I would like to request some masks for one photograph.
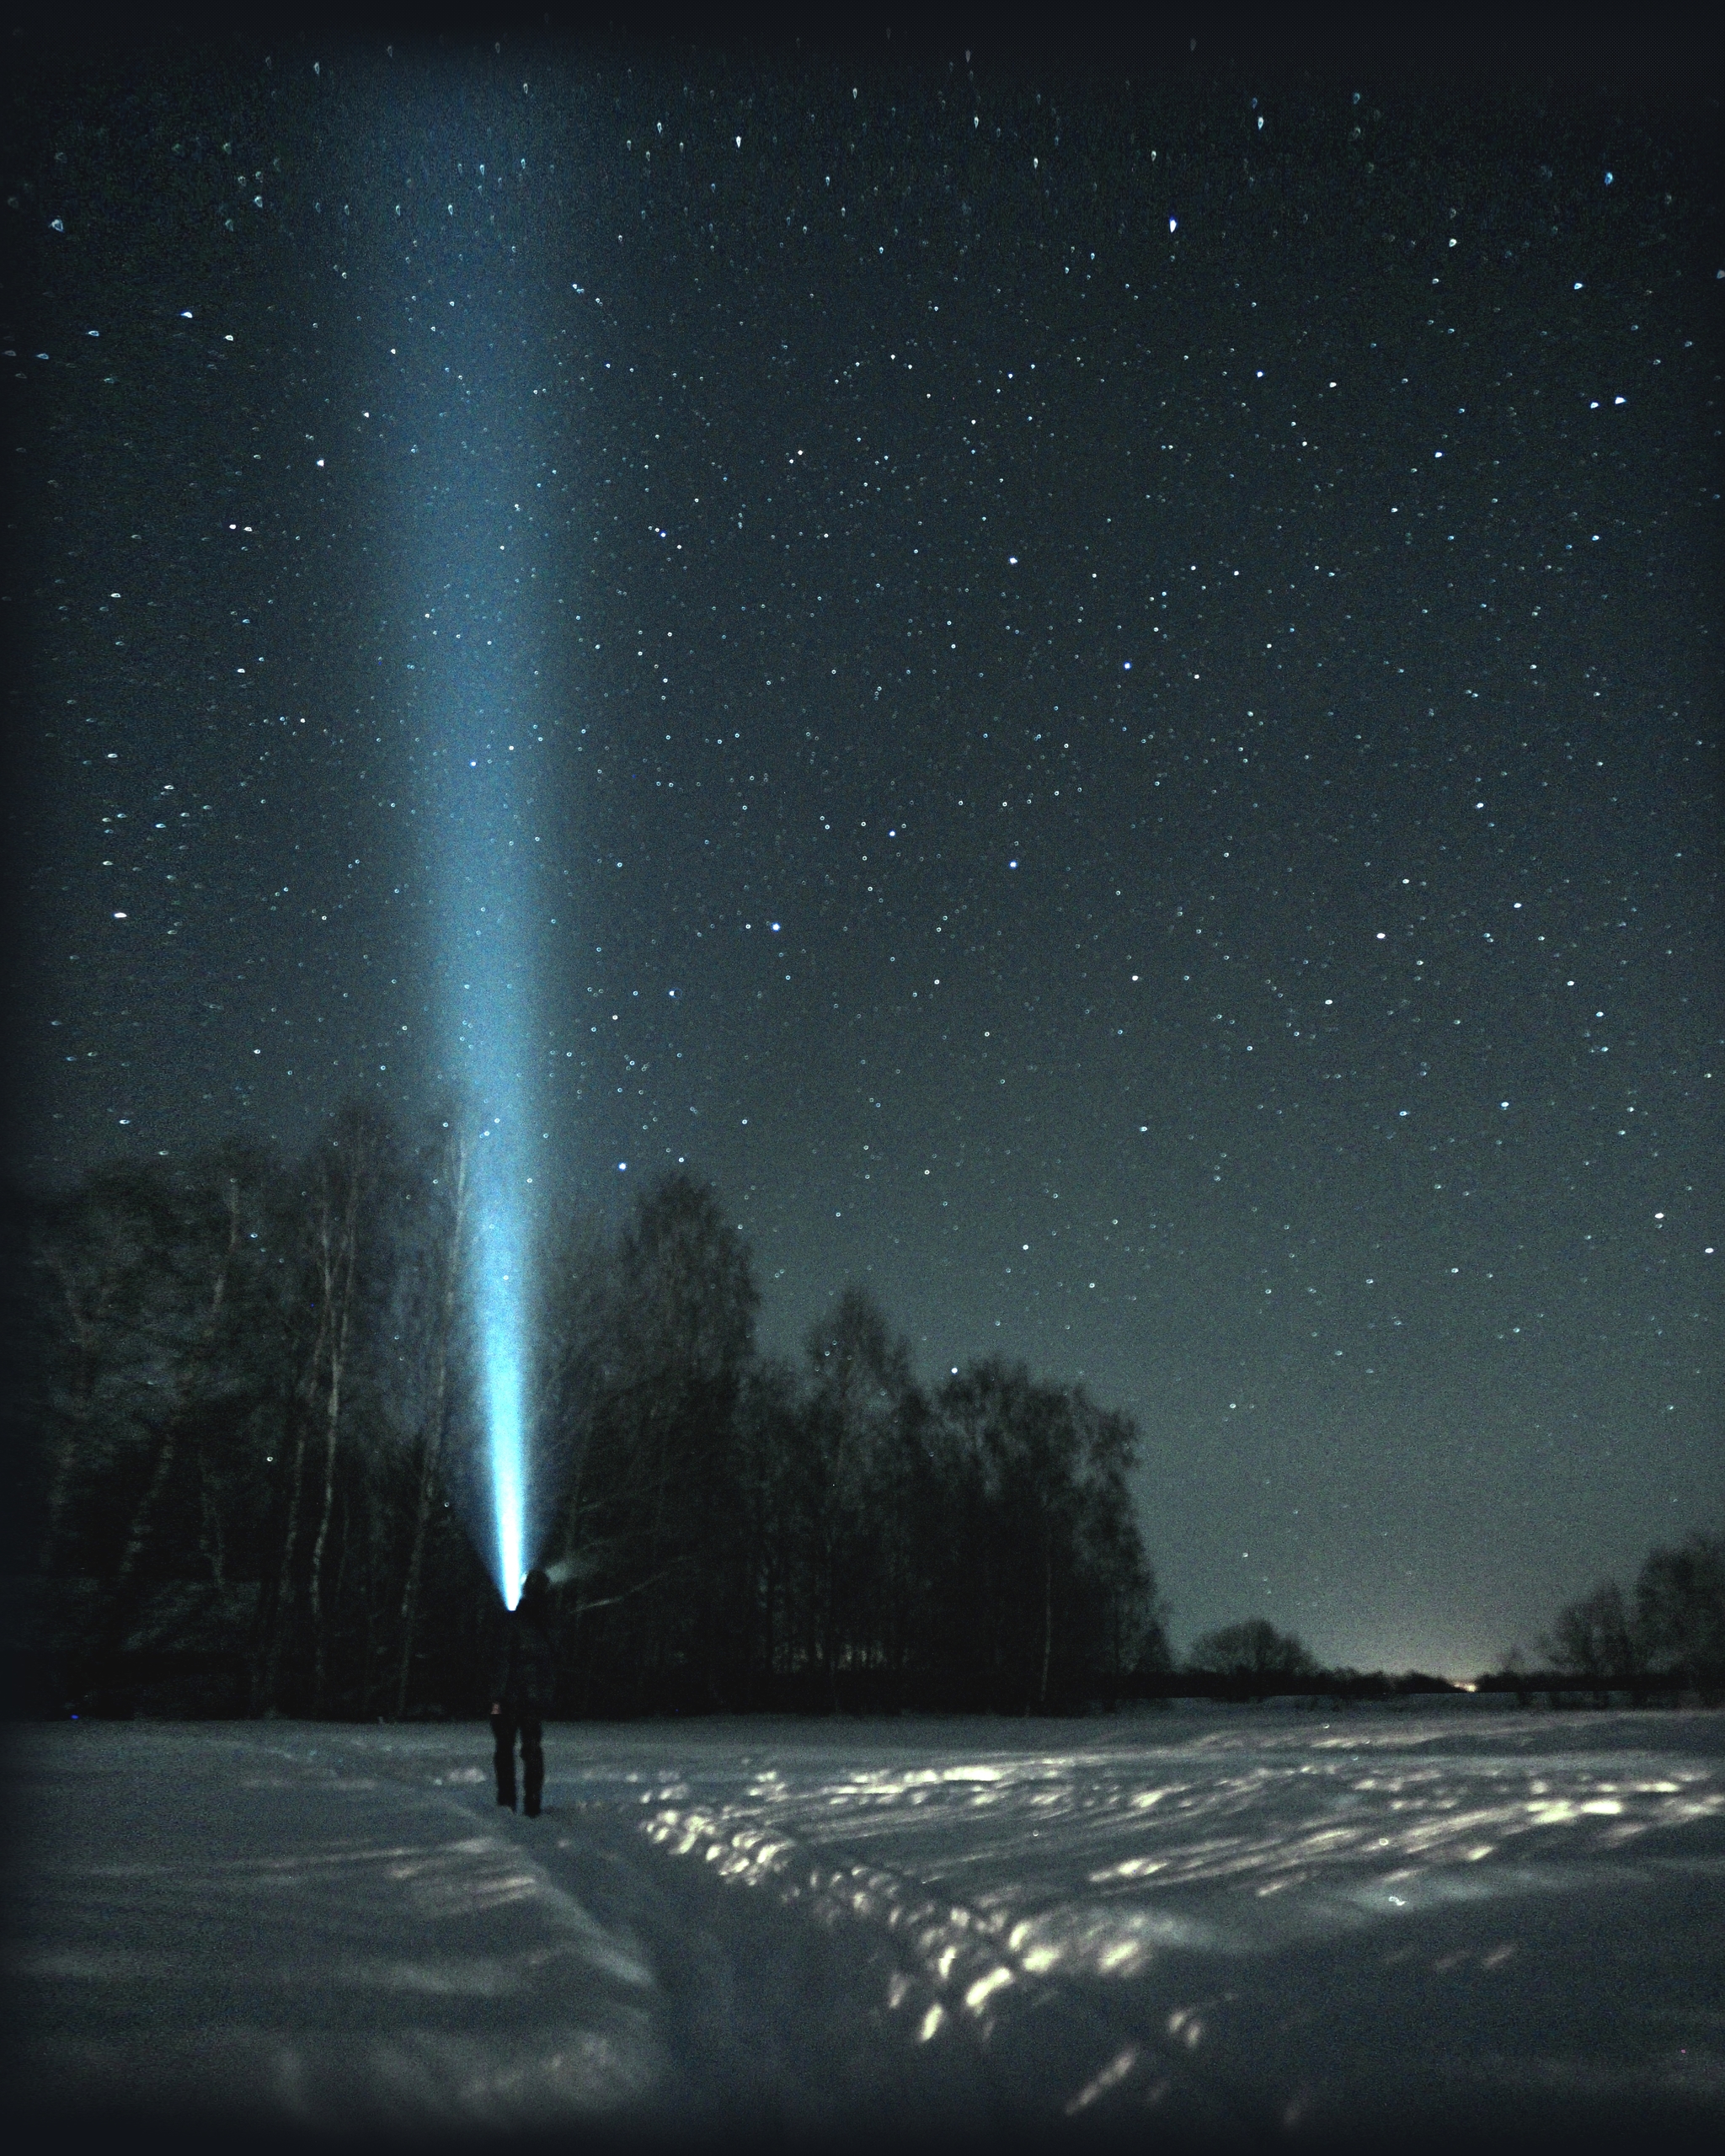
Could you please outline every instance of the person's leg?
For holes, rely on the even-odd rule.
[[[489,1717],[494,1740],[494,1758],[498,1804],[515,1810],[516,1799],[515,1760],[515,1711],[507,1702]]]
[[[544,1773],[542,1723],[538,1716],[525,1714],[521,1717],[521,1736],[524,1780],[524,1813],[529,1817],[540,1814]]]

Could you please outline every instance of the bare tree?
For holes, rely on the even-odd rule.
[[[465,1260],[470,1186],[471,1135],[452,1119],[446,1123],[431,1186],[440,1198],[429,1242],[432,1337],[430,1342],[431,1378],[420,1458],[414,1529],[401,1608],[402,1647],[395,1701],[397,1717],[405,1712],[410,1680],[424,1555],[448,1417],[451,1356],[457,1333],[459,1294]]]
[[[810,1657],[822,1672],[831,1705],[837,1707],[837,1672],[842,1660],[876,1667],[884,1655],[892,1600],[887,1577],[895,1550],[903,1545],[893,1499],[895,1438],[914,1390],[908,1342],[893,1336],[883,1311],[866,1289],[852,1283],[843,1290],[826,1317],[810,1328],[804,1348],[813,1389],[802,1417],[797,1488],[800,1497],[807,1566],[806,1588]]]
[[[1550,1636],[1541,1643],[1542,1654],[1552,1668],[1591,1679],[1602,1691],[1612,1678],[1638,1680],[1646,1662],[1620,1587],[1608,1580],[1560,1611]]]
[[[159,1177],[125,1168],[104,1171],[71,1199],[45,1209],[35,1225],[33,1258],[39,1281],[50,1290],[39,1307],[46,1321],[48,1375],[43,1406],[47,1432],[48,1473],[36,1562],[44,1577],[54,1571],[79,1472],[93,1467],[98,1424],[113,1422],[115,1396],[136,1392],[140,1364],[156,1358],[151,1301],[161,1278],[163,1198]]]
[[[1256,1618],[1211,1631],[1195,1640],[1185,1659],[1185,1668],[1193,1673],[1221,1678],[1256,1696],[1319,1673],[1319,1664],[1297,1636],[1279,1631],[1263,1618]]]
[[[1711,1689],[1725,1684],[1725,1534],[1697,1532],[1680,1546],[1655,1548],[1646,1560],[1637,1584],[1635,1630],[1653,1664],[1684,1675],[1690,1684]]]
[[[207,1380],[238,1250],[241,1229],[241,1205],[238,1178],[230,1172],[222,1182],[222,1203],[226,1225],[209,1260],[206,1290],[190,1348],[174,1373],[173,1388],[160,1418],[154,1464],[151,1476],[135,1511],[111,1587],[115,1610],[123,1612],[132,1582],[148,1542],[160,1497],[172,1472],[191,1403]]]
[[[753,1321],[758,1299],[745,1244],[721,1215],[711,1188],[674,1172],[643,1194],[617,1244],[590,1368],[595,1388],[589,1433],[563,1516],[565,1545],[579,1554],[582,1611],[606,1612],[601,1623],[612,1668],[626,1660],[632,1703],[644,1705],[655,1685],[676,1682],[699,1688],[718,1649],[702,1614],[710,1606],[720,1555],[739,1511],[733,1465],[739,1398],[753,1352]],[[628,1619],[608,1613],[627,1599]],[[678,1590],[649,1593],[676,1579]]]
[[[360,1289],[360,1263],[362,1223],[379,1193],[393,1134],[378,1110],[357,1102],[342,1111],[327,1141],[315,1152],[312,1170],[312,1229],[315,1292],[331,1311],[322,1381],[321,1418],[325,1438],[321,1511],[311,1558],[308,1592],[314,1653],[313,1710],[321,1710],[326,1694],[328,1636],[322,1604],[322,1575],[335,1500],[338,1441],[342,1425],[344,1385],[349,1374]]]
[[[1072,1396],[1082,1444],[1081,1507],[1078,1526],[1081,1575],[1088,1595],[1081,1620],[1097,1670],[1110,1698],[1128,1677],[1166,1672],[1172,1664],[1166,1628],[1167,1608],[1143,1545],[1131,1490],[1131,1472],[1137,1458],[1139,1433],[1130,1416],[1097,1407],[1080,1385]]]
[[[226,1576],[236,1440],[274,1381],[278,1334],[271,1321],[265,1223],[270,1165],[237,1148],[179,1165],[120,1163],[98,1172],[79,1192],[39,1208],[32,1225],[33,1359],[41,1374],[28,1428],[40,1448],[40,1508],[31,1529],[37,1564],[45,1577],[70,1567],[83,1575],[85,1620],[60,1635],[55,1654],[69,1682],[96,1682],[118,1652],[137,1607],[164,1569],[180,1576],[194,1540],[217,1585]]]
[[[323,1438],[321,1497],[307,1584],[314,1657],[313,1700],[321,1705],[328,1678],[327,1643],[323,1620],[323,1567],[335,1507],[337,1458],[362,1289],[360,1263],[364,1236],[379,1226],[373,1210],[394,1136],[387,1119],[372,1104],[349,1103],[311,1152],[302,1190],[302,1279],[309,1310],[288,1417],[291,1436],[286,1477],[286,1515],[278,1556],[261,1686],[264,1700],[273,1707],[280,1703],[282,1664],[295,1617],[297,1555],[303,1517],[307,1459],[314,1436]]]
[[[551,1560],[558,1583],[577,1582],[577,1609],[586,1608],[585,1586],[607,1568],[603,1504],[590,1479],[598,1411],[617,1374],[611,1364],[612,1256],[592,1222],[584,1216],[565,1216],[547,1239],[536,1331],[542,1346],[537,1372],[532,1421],[533,1480],[553,1508],[547,1522]]]
[[[988,1613],[983,1645],[1001,1702],[1011,1697],[1027,1712],[1048,1705],[1056,1643],[1056,1614],[1072,1615],[1078,1521],[1082,1509],[1081,1440],[1072,1397],[1065,1389],[1033,1381],[1025,1366],[991,1358],[950,1380],[939,1396],[943,1415],[959,1438],[963,1469],[973,1490],[973,1533],[981,1605]]]

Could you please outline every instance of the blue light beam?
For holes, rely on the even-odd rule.
[[[445,916],[450,952],[444,1006],[450,1059],[478,1124],[474,1150],[475,1232],[468,1258],[470,1301],[477,1341],[477,1370],[492,1513],[489,1556],[505,1604],[515,1607],[531,1541],[530,1456],[536,1181],[532,1168],[540,1104],[532,1048],[538,1000],[530,929],[532,885],[518,844],[531,819],[510,743],[493,738],[495,698],[473,680],[453,729],[479,753],[456,760],[455,799],[446,826]]]
[[[468,1257],[470,1303],[476,1335],[478,1390],[492,1515],[489,1535],[497,1582],[506,1607],[515,1608],[527,1561],[530,1531],[530,1460],[535,1193],[532,1158],[538,1102],[531,1046],[537,998],[528,925],[529,889],[515,862],[518,828],[524,821],[505,743],[470,759],[457,776],[457,804],[448,830],[446,921],[453,952],[444,1006],[452,1059],[464,1094],[479,1120],[474,1150],[475,1233]]]
[[[544,311],[547,286],[527,185],[529,140],[499,160],[505,136],[531,120],[500,105],[484,125],[462,105],[438,101],[421,109],[406,175],[377,223],[399,248],[386,270],[392,303],[375,330],[385,377],[371,408],[387,410],[406,528],[400,706],[414,743],[435,927],[437,1065],[460,1095],[473,1141],[474,1228],[466,1266],[489,1519],[468,1523],[507,1607],[515,1607],[537,1534],[532,1465],[536,1248],[547,1158],[545,947],[568,899],[550,860],[563,826],[557,798],[552,616],[559,582],[546,486],[554,477],[543,346],[526,328]],[[435,186],[413,184],[435,168]]]
[[[507,1608],[515,1609],[525,1573],[526,1470],[525,1396],[526,1358],[517,1222],[506,1189],[482,1214],[478,1230],[477,1302],[482,1362],[483,1405],[488,1441],[499,1586]]]

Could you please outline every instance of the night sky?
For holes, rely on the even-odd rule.
[[[515,1091],[536,1190],[608,1217],[669,1165],[710,1177],[756,1257],[766,1345],[785,1352],[849,1278],[876,1293],[929,1378],[998,1352],[1138,1418],[1144,1525],[1179,1642],[1259,1613],[1341,1662],[1471,1673],[1533,1643],[1562,1602],[1721,1514],[1717,710],[1721,234],[1712,105],[1673,66],[1452,74],[1381,51],[1357,66],[1188,42],[1072,58],[921,44],[403,42],[309,32],[108,47],[9,39],[5,355],[11,392],[12,857],[22,884],[13,1174],[51,1187],[118,1153],[174,1159],[231,1133],[295,1151],[355,1091],[416,1117],[489,1055]]]

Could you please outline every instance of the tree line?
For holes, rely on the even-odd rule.
[[[1399,1676],[1323,1668],[1300,1639],[1258,1618],[1221,1628],[1195,1641],[1179,1666],[1146,1678],[1140,1689],[1149,1694],[1198,1693],[1212,1698],[1258,1700],[1278,1695],[1324,1695],[1338,1700],[1377,1699],[1462,1689],[1515,1694],[1523,1706],[1542,1691],[1556,1704],[1562,1695],[1591,1694],[1600,1705],[1620,1694],[1637,1704],[1698,1695],[1705,1705],[1717,1705],[1725,1695],[1725,1534],[1699,1531],[1679,1545],[1655,1546],[1646,1557],[1631,1595],[1610,1579],[1561,1609],[1550,1632],[1539,1639],[1533,1663],[1513,1648],[1502,1666],[1461,1685],[1414,1670]]]
[[[1649,1551],[1630,1595],[1610,1578],[1561,1609],[1550,1632],[1539,1641],[1538,1654],[1548,1670],[1578,1681],[1602,1694],[1620,1690],[1637,1698],[1657,1690],[1696,1690],[1712,1700],[1725,1694],[1725,1534],[1701,1531],[1678,1545],[1657,1546]],[[1530,1679],[1513,1666],[1505,1674],[1525,1688]]]
[[[297,1163],[233,1145],[185,1161],[115,1162],[60,1196],[12,1194],[6,1323],[12,1643],[28,1709],[284,1713],[369,1719],[482,1710],[500,1607],[474,1538],[490,1546],[467,1270],[476,1223],[471,1142],[454,1114],[409,1134],[370,1103],[347,1106]],[[1170,1663],[1162,1606],[1130,1497],[1137,1433],[1130,1418],[1003,1359],[979,1360],[931,1390],[915,1378],[910,1349],[866,1289],[845,1288],[792,1363],[764,1353],[755,1337],[759,1296],[747,1244],[697,1178],[674,1172],[642,1192],[615,1233],[572,1218],[542,1251],[533,1315],[532,1486],[543,1496],[533,1552],[553,1568],[561,1713],[602,1716],[733,1709],[1056,1710],[1116,1696]]]
[[[492,1546],[467,1273],[476,1226],[472,1143],[453,1114],[406,1133],[370,1103],[346,1107],[298,1162],[232,1145],[184,1162],[115,1162],[61,1196],[9,1194],[3,1337],[8,1476],[4,1564],[14,1706],[33,1710],[282,1713],[367,1718],[472,1713],[483,1707],[500,1604],[480,1550]],[[554,1568],[561,1713],[601,1716],[727,1710],[1058,1711],[1125,1696],[1375,1698],[1450,1688],[1437,1678],[1323,1669],[1300,1640],[1258,1617],[1204,1635],[1177,1665],[1130,1497],[1138,1434],[1130,1418],[998,1358],[976,1362],[930,1390],[873,1298],[854,1284],[841,1292],[793,1363],[762,1353],[755,1334],[759,1296],[748,1246],[702,1182],[676,1173],[643,1190],[615,1233],[568,1219],[542,1254],[535,1309],[531,1486],[542,1496],[531,1555]],[[1518,1656],[1477,1682],[1489,1689],[1725,1694],[1725,1534],[1653,1550],[1630,1593],[1608,1581],[1561,1611],[1531,1672]]]

